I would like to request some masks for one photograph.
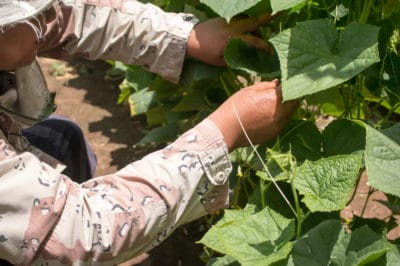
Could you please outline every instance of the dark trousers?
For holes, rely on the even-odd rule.
[[[33,126],[25,129],[23,129],[23,135],[29,140],[30,144],[40,149],[66,165],[66,169],[62,172],[78,183],[83,182],[93,177],[95,169],[97,163],[95,155],[86,141],[80,128],[77,124],[66,118],[61,116],[53,115],[46,119],[39,122]],[[7,261],[0,259],[0,266],[12,265]]]
[[[53,115],[48,118],[39,122],[33,126],[25,129],[23,129],[23,134],[32,145],[47,153],[67,166],[63,173],[70,177],[73,180],[79,183],[83,182],[93,177],[97,161],[95,155],[86,141],[80,128],[76,123],[64,117],[56,115]]]

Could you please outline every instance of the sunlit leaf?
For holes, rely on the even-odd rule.
[[[318,160],[313,162],[307,161],[296,169],[296,174],[293,182],[295,186],[304,197],[302,201],[304,202],[309,209],[313,212],[319,211],[324,212],[328,212],[343,209],[346,204],[352,191],[361,166],[361,155],[345,155],[341,156],[334,156]]]
[[[374,26],[358,23],[349,24],[343,31],[337,31],[333,23],[328,20],[313,20],[298,23],[296,27],[285,30],[276,36],[270,39],[277,51],[279,56],[282,72],[282,77],[283,97],[285,101],[321,91],[344,82],[353,77],[374,63],[379,61],[378,46],[378,34],[379,28]]]
[[[305,2],[305,0],[284,0],[286,1],[278,0],[271,0],[271,6],[273,11],[275,12],[285,10],[295,6],[301,3]]]
[[[263,0],[245,0],[247,1],[239,0],[217,0],[219,1],[211,0],[200,0],[200,2],[208,6],[216,13],[220,16],[223,17],[228,21],[230,21],[232,17],[243,12],[261,2]]]
[[[249,266],[258,265],[269,265],[274,262],[281,260],[287,257],[291,250],[292,245],[290,241],[294,235],[294,221],[284,217],[272,210],[265,208],[260,212],[223,223],[219,223],[211,228],[199,242],[219,252],[227,255],[239,261],[241,265]]]
[[[155,91],[141,90],[137,92],[130,95],[128,100],[130,108],[131,115],[134,116],[140,114],[146,113],[155,101]]]

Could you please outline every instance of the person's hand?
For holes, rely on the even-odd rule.
[[[248,33],[256,31],[262,25],[272,20],[273,16],[269,14],[263,14],[263,15],[256,17],[233,20],[228,24],[224,18],[216,18],[197,24],[190,33],[187,46],[187,55],[194,58],[209,64],[220,66],[224,66],[226,64],[224,58],[224,50],[230,38],[240,38],[247,43],[258,49],[269,51],[270,48],[264,40]]]
[[[278,79],[270,82],[261,82],[245,88],[237,92],[226,101],[207,118],[213,121],[220,130],[223,135],[229,151],[239,147],[249,146],[250,145],[239,123],[239,117],[245,130],[253,143],[254,144],[264,143],[276,137],[278,133],[282,130],[284,126],[298,106],[298,101],[289,101],[282,104],[281,90]]]

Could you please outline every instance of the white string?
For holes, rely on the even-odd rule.
[[[232,105],[235,115],[237,118],[241,128],[247,140],[253,149],[261,163],[262,163],[264,170],[272,181],[276,188],[284,199],[294,214],[297,219],[298,219],[297,213],[296,212],[290,202],[277,183],[272,176],[268,168],[265,164],[262,158],[258,152],[257,152],[256,148],[249,137],[243,125],[241,120],[234,103],[232,102],[234,101],[230,101]]]

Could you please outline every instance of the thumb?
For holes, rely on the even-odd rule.
[[[249,34],[241,34],[237,36],[234,37],[237,37],[244,41],[244,42],[257,49],[266,52],[267,54],[271,54],[273,53],[273,49],[272,48],[267,42],[260,38]]]

